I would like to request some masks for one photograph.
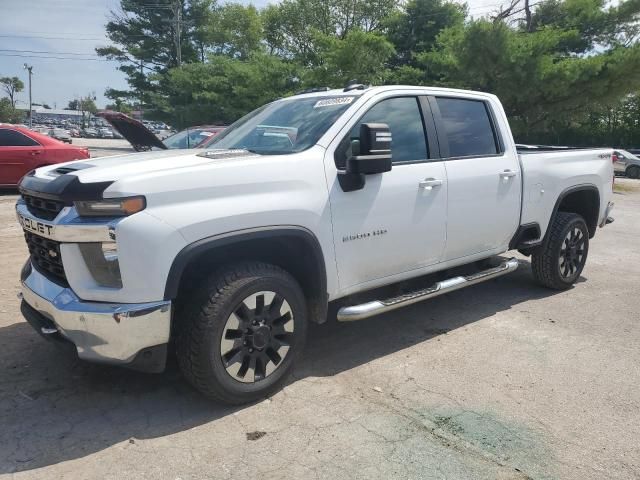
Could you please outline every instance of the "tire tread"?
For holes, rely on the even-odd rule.
[[[176,341],[176,354],[179,366],[186,380],[207,397],[215,401],[232,405],[246,403],[247,399],[229,395],[223,391],[211,376],[209,367],[205,332],[216,322],[232,295],[239,289],[257,279],[268,277],[279,277],[283,280],[297,284],[291,275],[277,266],[260,262],[243,262],[224,267],[209,277],[186,301],[183,308],[178,310],[180,324]],[[280,386],[276,383],[259,396],[264,397]]]
[[[556,245],[564,240],[564,231],[567,226],[576,220],[584,221],[583,217],[575,213],[563,212],[557,212],[548,232],[548,237],[542,249],[532,255],[531,265],[534,278],[536,282],[545,287],[558,290],[565,290],[571,287],[571,283],[563,282],[557,270],[557,261],[552,251]]]

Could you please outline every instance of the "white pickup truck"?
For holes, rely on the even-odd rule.
[[[244,403],[268,395],[280,386],[302,351],[309,322],[323,323],[331,310],[339,321],[359,320],[505,274],[518,267],[518,260],[502,258],[490,265],[485,260],[513,249],[531,256],[533,276],[543,286],[566,290],[577,280],[585,264],[591,237],[610,220],[613,178],[612,149],[517,151],[501,104],[495,96],[477,92],[409,86],[367,87],[357,84],[342,90],[319,89],[275,101],[246,115],[220,134],[212,149],[150,152],[81,161],[37,169],[23,178],[16,209],[31,255],[21,274],[23,315],[43,336],[70,344],[82,359],[157,372],[163,370],[170,345],[186,378],[206,396],[227,403]],[[415,287],[398,295],[398,287],[410,283]],[[385,296],[383,287],[393,284],[396,293]],[[454,266],[466,270],[459,275],[446,274]]]

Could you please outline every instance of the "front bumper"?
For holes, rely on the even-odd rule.
[[[30,308],[23,306],[23,313],[30,323],[41,334],[48,337],[67,340],[75,346],[79,358],[89,361],[113,364],[149,371],[163,371],[166,358],[166,346],[170,338],[171,301],[161,301],[148,303],[126,304],[81,301],[72,290],[51,281],[32,267],[29,261],[23,270],[21,277],[23,302]]]

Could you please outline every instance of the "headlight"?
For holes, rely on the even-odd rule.
[[[108,199],[97,201],[78,201],[74,202],[77,211],[80,216],[101,217],[126,216],[142,211],[146,206],[146,201],[144,196],[136,196],[134,197]]]
[[[79,248],[88,269],[95,281],[101,286],[113,288],[122,288],[122,283],[119,265],[116,243],[108,242],[110,243],[83,243],[79,244]]]

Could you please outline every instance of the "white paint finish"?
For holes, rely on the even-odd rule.
[[[517,156],[511,152],[500,156],[451,160],[445,162],[449,186],[448,193],[447,239],[445,259],[450,260],[493,249],[506,249],[519,224],[521,188],[521,176]],[[509,170],[514,176],[503,176],[504,171]]]
[[[124,285],[123,289],[102,289],[89,282],[72,247],[62,249],[72,288],[84,299],[128,303],[162,299],[170,265],[183,247],[196,241],[253,228],[293,225],[308,230],[318,239],[325,259],[328,292],[331,299],[468,262],[503,251],[520,223],[539,222],[544,235],[558,195],[568,187],[593,183],[601,192],[601,219],[611,195],[612,166],[606,150],[557,151],[517,156],[503,109],[495,96],[476,92],[433,88],[390,86],[351,92],[333,91],[305,96],[357,95],[352,104],[312,149],[297,154],[276,156],[240,155],[234,158],[217,159],[198,157],[199,151],[162,151],[88,160],[95,167],[75,172],[81,182],[113,181],[104,196],[145,195],[148,209],[121,221],[117,227],[118,248]],[[339,189],[332,152],[341,138],[373,103],[391,96],[439,94],[488,101],[494,111],[506,152],[504,157],[395,165],[389,173],[367,176],[364,190],[346,193]],[[387,234],[342,243],[342,236],[384,230]],[[419,187],[419,182],[429,178],[442,179],[443,184],[428,190]],[[503,181],[498,174],[508,168],[517,175]],[[524,201],[520,220],[520,182],[524,183]],[[52,178],[47,167],[37,172],[40,178]]]
[[[351,192],[343,192],[334,173],[330,185],[330,196],[333,215],[334,238],[341,289],[392,275],[413,270],[440,262],[444,247],[447,205],[446,174],[442,162],[425,162],[394,166],[392,170],[383,174],[367,176],[364,189]],[[421,188],[418,183],[426,178],[442,179],[443,185],[429,189]],[[364,238],[348,239],[359,234],[365,234]],[[373,234],[382,230],[386,233],[379,235]]]
[[[526,224],[536,222],[540,225],[543,237],[546,231],[557,200],[562,193],[573,187],[581,185],[592,185],[598,189],[600,196],[599,224],[604,217],[608,202],[612,201],[613,167],[610,155],[611,149],[589,149],[585,150],[557,151],[521,154],[520,158],[524,174],[524,193],[523,198],[527,201],[523,204],[521,223]]]

